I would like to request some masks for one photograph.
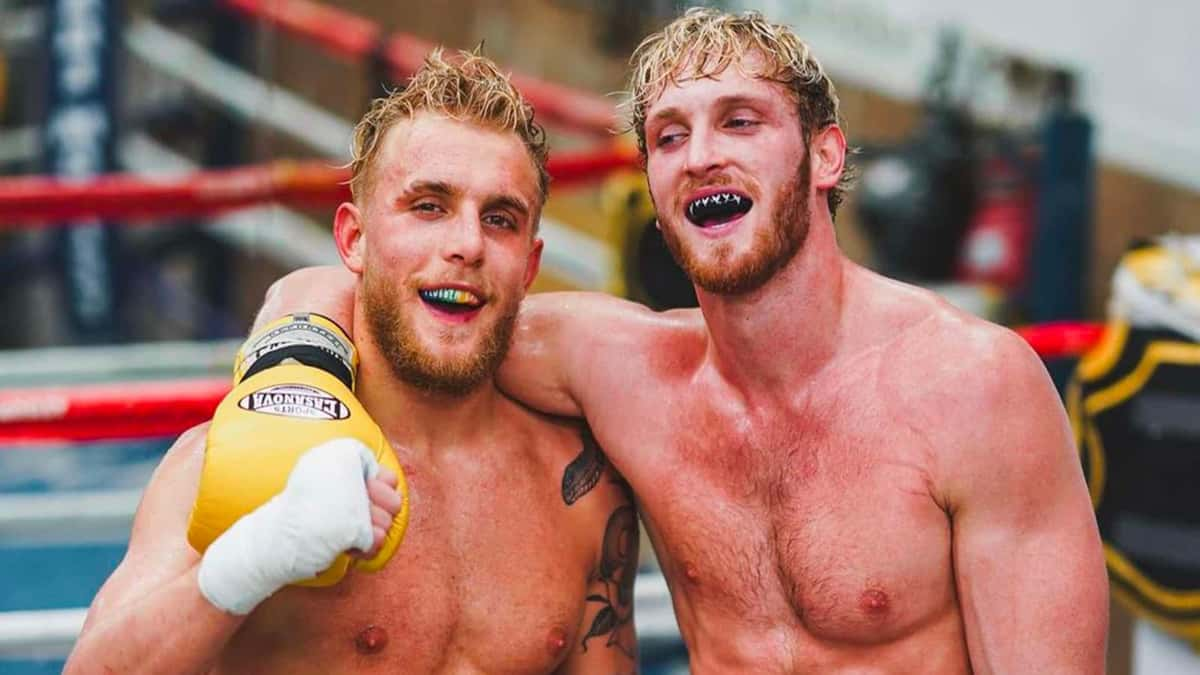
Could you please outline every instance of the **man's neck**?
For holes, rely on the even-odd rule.
[[[501,395],[490,377],[472,391],[459,396],[430,392],[403,381],[396,375],[381,352],[360,312],[356,306],[356,344],[360,357],[356,389],[356,395],[387,438],[413,451],[437,454],[441,449],[482,444],[485,440],[486,430],[491,429],[497,403]]]
[[[827,365],[834,356],[841,339],[845,260],[836,242],[831,221],[814,217],[804,244],[794,257],[760,288],[747,294],[734,296],[712,294],[697,288],[697,294],[710,337],[709,359],[723,379],[750,399],[791,391]]]

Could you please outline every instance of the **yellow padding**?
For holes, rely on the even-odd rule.
[[[403,503],[389,530],[380,552],[371,560],[356,560],[343,553],[327,571],[298,585],[325,586],[338,582],[352,566],[371,572],[380,569],[396,551],[407,527],[409,503],[407,485],[399,462],[379,427],[340,380],[320,369],[299,365],[278,365],[248,378],[220,403],[210,428],[197,498],[189,521],[188,542],[201,553],[236,521],[282,491],[294,465],[305,451],[326,441],[346,437],[356,438],[370,448],[379,462],[397,473],[397,488]],[[252,397],[265,391],[311,391],[318,400],[311,408],[328,414],[308,417],[247,410],[254,405]],[[321,394],[327,394],[330,399],[320,399]]]

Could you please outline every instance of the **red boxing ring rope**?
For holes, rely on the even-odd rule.
[[[17,443],[142,438],[172,436],[209,419],[218,404],[232,386],[227,378],[205,379],[110,384],[69,387],[0,390],[0,446]],[[1045,358],[1077,356],[1095,344],[1103,333],[1104,325],[1062,322],[1026,327],[1017,330]]]
[[[308,0],[221,0],[225,6],[248,17],[280,28],[299,38],[308,40],[336,55],[356,61],[363,61],[375,55],[383,59],[398,81],[418,70],[426,56],[436,44],[401,32],[386,37],[376,23],[341,10]],[[510,81],[532,104],[540,119],[565,128],[597,136],[609,136],[621,126],[614,105],[603,97],[515,72],[510,75]]]
[[[210,419],[217,405],[231,387],[228,377],[203,379],[122,383],[69,387],[0,390],[0,444],[38,441],[80,441],[171,436]]]
[[[1099,342],[1105,331],[1105,325],[1096,323],[1050,322],[1016,328],[1016,330],[1043,359],[1047,359],[1080,356]]]
[[[21,223],[59,224],[85,218],[115,219],[158,218],[189,215],[206,215],[270,201],[309,206],[330,206],[350,199],[348,170],[317,161],[279,161],[267,164],[224,170],[201,171],[173,180],[149,180],[124,174],[111,174],[86,182],[68,182],[42,176],[0,179],[0,230]],[[597,152],[560,155],[548,162],[547,168],[556,186],[569,185],[603,177],[615,170],[637,167],[637,156],[633,152],[614,149]]]
[[[83,218],[158,218],[186,215],[206,215],[274,200],[294,204],[318,205],[335,203],[349,197],[348,188],[342,184],[349,177],[347,172],[319,162],[298,163],[286,161],[227,170],[200,171],[177,179],[151,180],[126,174],[108,174],[86,182],[69,182],[42,176],[0,179],[0,228],[21,223],[55,224]]]

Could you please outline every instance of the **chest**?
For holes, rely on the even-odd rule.
[[[680,406],[675,409],[683,415],[659,425],[663,431],[642,437],[645,455],[656,453],[656,461],[639,463],[627,473],[674,593],[680,594],[699,622],[708,616],[773,626],[786,616],[795,630],[830,641],[879,642],[906,635],[953,604],[949,518],[933,498],[928,456],[929,436],[863,404],[819,416],[776,414],[752,420],[722,415],[715,405]]]
[[[300,656],[310,669],[321,662],[320,672],[334,672],[356,663],[358,670],[392,672],[402,665],[405,672],[550,672],[576,640],[586,603],[586,585],[595,555],[575,542],[561,502],[554,504],[556,485],[517,474],[500,480],[494,471],[461,467],[450,477],[444,468],[405,467],[410,489],[411,520],[404,540],[393,559],[377,574],[354,573],[334,587],[322,589],[287,588],[257,610],[239,637],[255,647],[256,659],[272,653],[281,664]]]

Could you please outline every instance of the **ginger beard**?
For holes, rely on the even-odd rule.
[[[684,217],[680,217],[678,224],[661,227],[664,239],[673,257],[692,282],[707,292],[724,295],[739,295],[751,292],[761,287],[800,250],[810,228],[809,205],[809,190],[811,183],[809,155],[806,151],[793,177],[782,185],[777,194],[776,205],[771,216],[771,226],[759,228],[753,235],[753,242],[749,251],[739,256],[734,255],[732,242],[722,241],[715,244],[711,253],[703,254],[689,249],[676,228],[695,227]],[[728,178],[688,187],[682,194],[689,194],[694,188],[731,184]]]
[[[456,336],[464,327],[445,327],[436,339],[447,346],[461,339],[475,339],[478,347],[465,356],[438,355],[426,347],[410,319],[405,316],[402,305],[406,298],[417,297],[418,288],[415,283],[401,287],[364,270],[361,290],[365,315],[375,342],[396,376],[403,382],[426,392],[457,397],[468,394],[494,374],[508,350],[519,307],[519,298],[515,295],[503,298],[493,295],[486,306],[499,313],[490,326],[475,328],[483,333],[481,338],[460,338]],[[482,314],[471,323],[485,320]]]

